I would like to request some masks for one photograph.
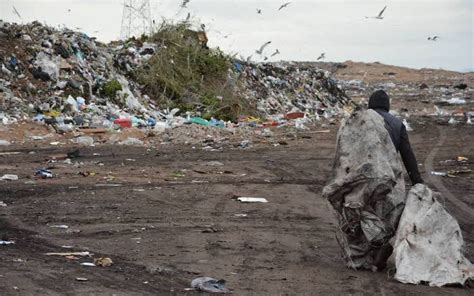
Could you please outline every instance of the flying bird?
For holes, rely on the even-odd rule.
[[[290,2],[286,2],[288,3],[285,3],[279,7],[278,11],[279,9],[279,11],[283,9],[284,8],[285,8],[290,4],[292,3]]]
[[[68,12],[71,12],[71,9],[68,9]]]
[[[435,36],[433,37],[428,37],[428,40],[432,41],[436,41],[439,37],[440,36]]]
[[[191,17],[191,13],[188,12],[187,16],[185,20],[185,22],[188,22],[189,21]]]
[[[261,14],[262,12],[262,10],[261,9],[257,9],[257,14]]]
[[[189,0],[183,0],[182,4],[181,5],[182,8],[187,8],[187,6],[186,5],[191,1]]]
[[[248,64],[251,60],[253,56],[254,55],[251,55],[246,58],[246,61]]]
[[[271,41],[269,41],[265,43],[259,48],[261,49],[257,50],[256,49],[256,53],[260,55],[262,55],[263,52],[266,47],[271,44]]]
[[[280,54],[280,52],[277,48],[274,53],[272,53],[271,57],[275,56],[276,55]]]
[[[367,17],[366,15],[366,18],[383,19],[383,14],[387,7],[386,5],[379,13],[377,16],[373,17]]]
[[[12,5],[13,9],[13,11],[21,20],[22,18],[17,9],[13,6]]]
[[[325,59],[325,53],[321,53],[319,57],[317,59],[318,61],[324,59]]]

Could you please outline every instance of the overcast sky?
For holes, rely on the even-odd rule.
[[[191,0],[185,9],[180,8],[180,0],[150,0],[152,17],[158,23],[162,18],[173,19],[184,19],[189,11],[195,22],[206,24],[211,45],[219,47],[229,53],[237,52],[246,57],[252,54],[259,60],[254,51],[267,41],[273,41],[264,54],[269,56],[278,48],[281,53],[270,60],[297,60],[308,61],[315,60],[322,52],[326,53],[327,61],[342,61],[349,60],[371,62],[377,61],[390,64],[419,68],[423,67],[440,68],[462,71],[474,71],[473,0],[312,0],[293,0],[288,7],[278,11],[278,7],[286,1],[282,0]],[[0,18],[6,21],[25,22],[36,20],[55,26],[63,24],[71,28],[79,28],[86,33],[103,41],[108,41],[120,38],[123,0],[0,0]],[[383,20],[367,19],[364,16],[375,16],[387,4]],[[437,42],[428,41],[427,37],[436,35],[441,36]],[[13,5],[20,12],[21,19],[13,13]],[[262,14],[257,14],[256,8],[262,9]]]

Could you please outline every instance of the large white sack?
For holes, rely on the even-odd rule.
[[[338,132],[336,152],[332,174],[323,190],[323,197],[329,201],[335,210],[339,226],[337,234],[338,241],[342,248],[348,267],[356,269],[373,269],[375,253],[395,235],[399,219],[402,213],[406,196],[402,165],[394,145],[386,128],[384,119],[375,110],[358,110],[345,120]]]
[[[460,228],[457,222],[444,208],[430,189],[426,185],[417,184],[410,190],[397,232],[394,252],[397,271],[395,277],[399,282],[416,284],[427,282],[431,286],[440,286],[457,283],[464,284],[467,279],[474,278],[474,266],[462,255],[463,244],[464,244]]]

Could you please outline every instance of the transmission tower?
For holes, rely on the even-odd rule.
[[[127,39],[133,36],[139,36],[143,34],[150,34],[152,27],[151,21],[151,17],[150,0],[124,0],[123,5],[123,12],[121,28],[121,39]]]

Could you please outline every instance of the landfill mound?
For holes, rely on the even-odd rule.
[[[155,38],[132,39],[103,44],[81,32],[76,32],[65,28],[60,30],[35,22],[23,25],[0,21],[0,119],[3,124],[17,123],[26,120],[32,120],[54,126],[56,132],[65,133],[82,127],[111,129],[137,127],[150,129],[157,127],[161,130],[191,123],[220,127],[237,126],[243,121],[247,122],[246,115],[253,115],[258,118],[256,126],[269,119],[276,125],[290,124],[288,120],[303,117],[311,119],[330,119],[343,113],[345,106],[353,103],[324,70],[304,68],[292,65],[250,64],[224,57],[230,61],[225,77],[225,85],[231,85],[232,94],[227,87],[220,94],[217,87],[211,93],[195,88],[196,84],[182,84],[184,88],[171,92],[169,86],[177,85],[171,81],[177,74],[161,73],[157,66],[156,80],[144,80],[140,73],[155,66],[151,61],[156,60],[157,53],[162,54],[172,48]],[[222,106],[231,95],[238,104],[247,108],[230,108],[234,117],[227,117]],[[198,34],[195,44],[204,55],[213,55],[216,51],[208,50],[201,40],[203,32],[185,31]],[[187,63],[200,63],[198,68],[204,73],[210,73],[214,69],[202,69],[206,67],[216,67],[212,62],[188,59]],[[203,75],[199,80],[194,74],[192,83],[210,84]],[[185,98],[192,98],[193,104],[182,104]],[[285,116],[290,112],[302,113],[292,117]],[[149,87],[160,81],[168,83],[157,84],[158,88]],[[157,95],[157,91],[164,85],[165,89]],[[214,80],[215,85],[223,82]]]
[[[332,176],[323,190],[323,197],[327,198],[335,210],[339,226],[338,240],[342,248],[348,267],[358,269],[373,269],[377,251],[394,236],[404,206],[405,194],[405,187],[400,160],[389,135],[385,127],[383,118],[373,110],[359,110],[346,119],[338,132],[336,153]]]
[[[445,210],[442,204],[438,201],[437,194],[433,193],[426,185],[417,184],[409,192],[404,211],[401,217],[394,250],[397,271],[394,278],[404,283],[418,284],[425,281],[431,286],[442,286],[450,284],[463,284],[470,279],[474,279],[474,267],[463,254],[464,243],[459,225],[455,219]]]
[[[329,117],[339,114],[345,105],[353,105],[351,100],[338,85],[337,82],[329,77],[329,72],[312,67],[288,63],[275,64],[263,64],[247,67],[243,72],[243,93],[247,100],[252,101],[256,101],[258,110],[264,114],[271,115],[292,112],[307,112],[317,118],[321,115]]]

